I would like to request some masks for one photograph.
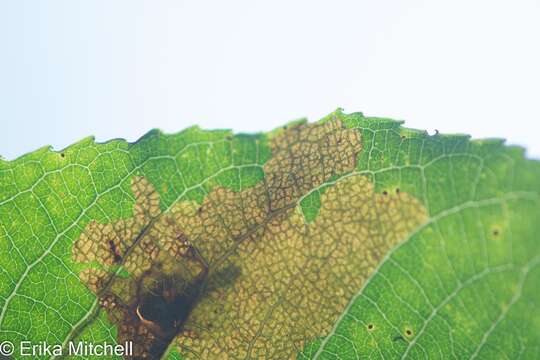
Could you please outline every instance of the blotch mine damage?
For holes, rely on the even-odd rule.
[[[388,251],[426,219],[427,214],[420,202],[403,192],[375,194],[372,182],[362,176],[348,176],[327,189],[321,198],[321,209],[316,219],[307,225],[297,205],[301,197],[333,177],[352,172],[356,164],[356,156],[361,149],[360,134],[357,130],[344,128],[338,118],[322,123],[293,125],[271,138],[272,157],[264,166],[265,178],[253,187],[236,192],[223,188],[213,189],[200,204],[182,200],[166,212],[160,212],[158,194],[144,177],[135,177],[131,184],[135,196],[134,217],[109,224],[90,223],[73,247],[73,259],[89,265],[79,276],[98,297],[111,322],[118,326],[118,341],[133,340],[137,358],[159,358],[171,343],[177,345],[186,358],[223,359],[255,358],[276,359],[290,358],[308,342],[327,333],[352,296],[362,285]],[[118,276],[120,269],[126,269],[130,277]]]

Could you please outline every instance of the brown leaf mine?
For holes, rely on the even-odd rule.
[[[359,289],[387,252],[424,220],[427,215],[421,203],[402,191],[376,194],[368,178],[351,174],[328,188],[321,198],[321,209],[316,220],[307,225],[297,207],[300,198],[330,179],[353,171],[361,144],[359,131],[344,128],[339,120],[335,119],[324,123],[295,125],[272,137],[272,157],[264,166],[265,178],[253,187],[237,192],[222,188],[212,190],[200,205],[186,201],[177,203],[167,213],[160,213],[158,193],[144,177],[134,177],[131,187],[136,198],[133,217],[110,224],[90,223],[73,246],[73,258],[89,266],[79,276],[98,297],[111,322],[118,326],[118,342],[133,340],[135,348],[134,358],[158,359],[173,341],[186,358],[221,359],[289,359],[308,341],[326,334],[353,294]],[[130,277],[117,276],[122,268]]]

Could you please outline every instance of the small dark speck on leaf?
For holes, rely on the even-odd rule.
[[[499,230],[495,229],[494,231],[493,229],[493,234],[494,236],[498,236],[499,234]]]
[[[412,335],[412,331],[410,329],[406,329],[405,334],[409,337]]]
[[[62,153],[59,155],[63,158],[66,156],[64,155],[66,154]]]
[[[397,193],[395,194],[399,194],[400,192],[400,188],[396,188],[395,192]]]
[[[406,341],[404,337],[400,335],[396,336],[393,338],[393,341],[397,341],[399,340]]]
[[[371,331],[374,329],[374,325],[372,324],[368,324],[367,327],[368,330]]]
[[[388,191],[384,190],[386,191],[383,191],[383,195],[388,195]]]

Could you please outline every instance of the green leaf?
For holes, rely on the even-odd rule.
[[[344,114],[339,110],[316,123],[295,122],[267,134],[235,135],[227,131],[205,131],[194,127],[172,136],[153,130],[133,145],[117,139],[100,145],[90,137],[58,153],[45,148],[12,161],[0,161],[0,341],[62,344],[65,357],[71,342],[122,344],[133,340],[135,357],[178,359],[269,358],[335,359],[378,358],[538,358],[540,349],[540,245],[537,240],[539,221],[540,162],[525,159],[521,148],[505,146],[501,140],[473,140],[461,135],[434,135],[405,128],[391,119],[367,118],[360,113]],[[13,358],[23,358],[17,346]],[[41,352],[32,358],[51,358]]]

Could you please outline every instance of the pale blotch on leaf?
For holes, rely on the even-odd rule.
[[[161,329],[141,315],[141,308],[155,292],[169,292],[164,297],[174,298],[172,291],[180,292],[202,271],[200,266],[188,256],[191,248],[187,240],[169,215],[161,213],[159,206],[159,195],[151,184],[143,177],[133,177],[131,187],[136,200],[133,207],[134,217],[109,224],[100,224],[94,221],[90,222],[72,248],[73,258],[80,263],[86,263],[89,267],[81,271],[80,277],[98,297],[100,306],[107,311],[109,320],[118,327],[118,342],[133,340],[137,357],[146,358],[154,358],[156,354],[163,351],[175,334],[174,328]],[[118,276],[120,267],[131,276]],[[97,262],[101,267],[91,267]]]
[[[357,292],[387,252],[427,218],[427,214],[420,202],[405,193],[385,195],[375,193],[371,182],[363,176],[348,177],[329,188],[322,196],[320,214],[312,224],[306,224],[299,211],[290,212],[288,217],[268,224],[255,240],[241,243],[229,262],[241,268],[241,274],[230,287],[208,294],[193,311],[185,326],[190,329],[206,329],[206,324],[213,324],[212,329],[199,331],[197,337],[184,337],[180,335],[177,341],[181,349],[189,349],[186,358],[226,359],[247,358],[289,358],[308,341],[327,334],[353,294]],[[197,231],[205,231],[202,225]]]
[[[159,195],[145,178],[133,178],[132,189],[135,195],[134,217],[111,224],[90,223],[73,247],[75,261],[86,263],[99,262],[105,270],[92,268],[82,271],[81,277],[98,296],[110,319],[119,329],[119,341],[134,340],[140,357],[158,357],[173,339],[186,359],[290,358],[308,342],[327,334],[349,300],[362,286],[387,252],[427,218],[426,211],[420,202],[404,192],[376,193],[373,184],[364,176],[349,176],[329,187],[322,196],[319,216],[307,225],[297,205],[302,197],[332,178],[354,170],[361,143],[358,130],[344,128],[338,119],[323,123],[294,125],[271,138],[272,157],[264,164],[264,179],[253,187],[237,192],[222,187],[210,191],[201,204],[185,201],[177,203],[166,213],[160,213]],[[128,271],[131,277],[115,276],[118,265]],[[160,309],[148,306],[153,302],[163,304]]]

